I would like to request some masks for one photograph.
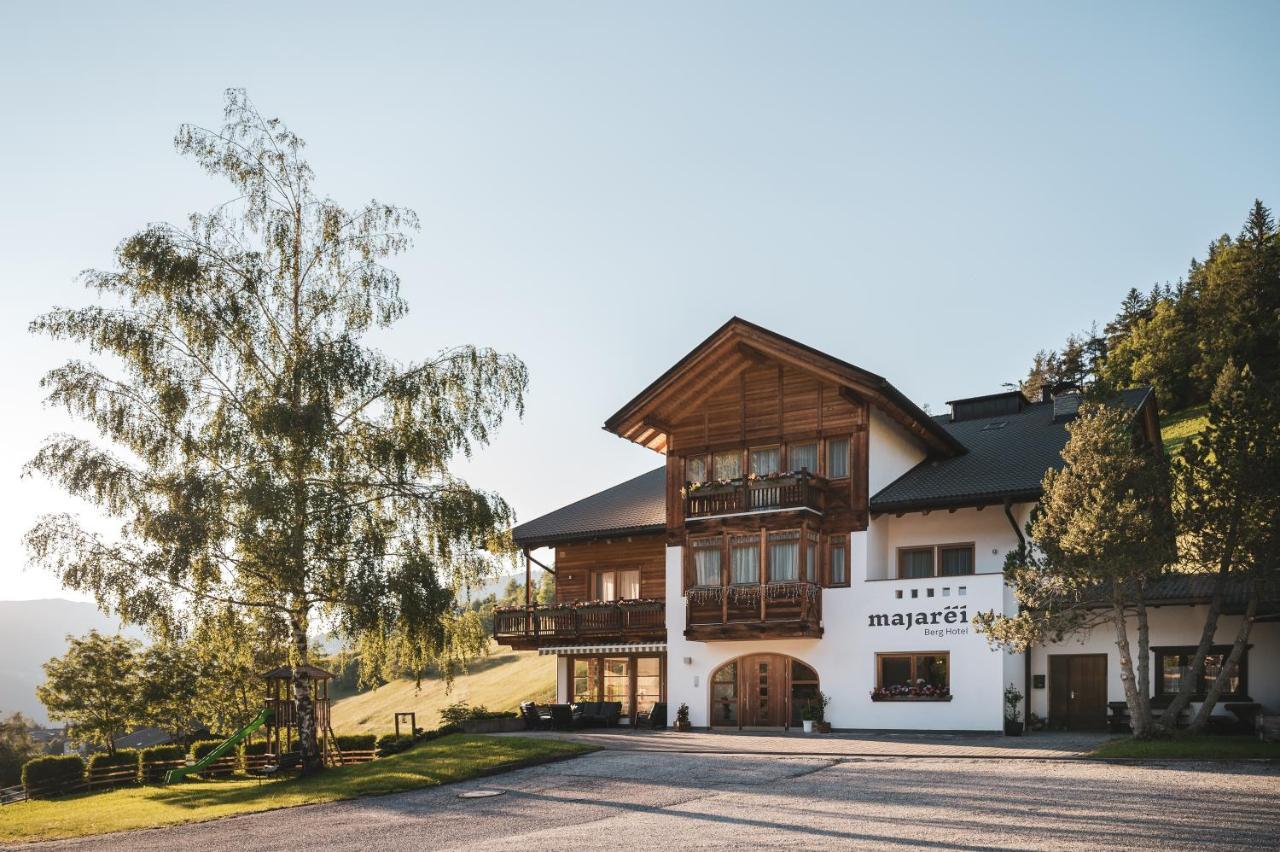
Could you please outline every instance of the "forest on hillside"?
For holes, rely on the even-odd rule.
[[[1039,397],[1042,387],[1054,391],[1071,388],[1089,389],[1104,393],[1128,387],[1153,386],[1161,412],[1166,414],[1206,403],[1223,368],[1229,363],[1241,368],[1248,366],[1258,381],[1270,387],[1280,378],[1280,234],[1270,210],[1256,200],[1238,236],[1223,234],[1209,244],[1204,260],[1193,259],[1185,277],[1172,284],[1156,284],[1147,293],[1132,287],[1122,300],[1117,313],[1099,332],[1096,323],[1088,332],[1070,335],[1061,348],[1038,351],[1020,388],[1029,398]]]

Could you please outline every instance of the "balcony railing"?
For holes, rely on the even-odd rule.
[[[772,510],[808,509],[821,513],[825,508],[825,480],[803,473],[797,473],[779,477],[759,479],[746,478],[722,483],[714,483],[686,487],[685,518],[711,517]]]
[[[737,586],[695,586],[686,592],[686,638],[703,641],[730,639],[797,637],[818,637],[822,636],[821,586],[813,582],[799,581]]]
[[[494,638],[498,643],[516,648],[532,648],[568,641],[586,640],[605,641],[637,641],[649,639],[662,640],[666,637],[665,604],[661,601],[620,601],[505,608],[494,611]]]

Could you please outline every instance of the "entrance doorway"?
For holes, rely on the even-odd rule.
[[[798,725],[803,706],[818,694],[818,676],[810,666],[788,656],[777,654],[754,654],[738,658],[723,665],[713,673],[710,684],[710,718],[712,727],[753,728],[787,728]]]
[[[1107,727],[1107,656],[1103,654],[1049,655],[1049,709],[1048,724],[1050,728],[1065,730],[1101,730]]]

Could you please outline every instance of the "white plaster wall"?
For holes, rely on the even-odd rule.
[[[572,699],[572,672],[570,668],[570,657],[561,655],[556,659],[557,685],[557,702],[562,703],[570,703]]]
[[[1002,506],[990,506],[980,510],[973,508],[934,511],[927,515],[918,512],[905,514],[901,518],[885,514],[870,523],[868,531],[880,545],[868,554],[867,578],[886,579],[897,574],[897,549],[904,547],[973,542],[975,546],[975,573],[1001,573],[1007,553],[1016,548],[1017,539]],[[1024,506],[1018,505],[1015,520],[1026,514]]]
[[[1062,642],[1039,647],[1032,650],[1032,674],[1045,674],[1046,688],[1032,690],[1032,711],[1044,718],[1048,711],[1048,654],[1107,654],[1108,701],[1125,701],[1114,627],[1109,624],[1068,638]],[[1280,622],[1256,622],[1251,631],[1247,662],[1249,696],[1271,714],[1280,713]],[[1169,606],[1149,610],[1150,642],[1152,646],[1196,646],[1204,624],[1205,607]],[[1221,616],[1215,635],[1215,644],[1230,645],[1240,625],[1240,616]],[[1136,624],[1131,622],[1128,630],[1132,651],[1137,652]],[[1153,687],[1155,674],[1153,654],[1152,661]]]
[[[872,496],[925,459],[926,454],[917,442],[901,427],[888,418],[873,406],[870,410],[868,442],[868,475],[869,492]]]
[[[749,653],[781,653],[800,659],[817,671],[822,690],[833,698],[826,715],[835,728],[948,730],[998,730],[1002,724],[1002,693],[1006,671],[1003,651],[995,650],[967,622],[978,610],[1005,607],[1003,580],[1000,574],[920,580],[865,581],[856,573],[851,588],[823,589],[824,636],[820,639],[789,639],[750,641],[692,642],[684,639],[685,607],[681,586],[681,547],[667,549],[668,702],[673,709],[683,702],[689,704],[691,721],[696,727],[709,725],[709,676],[723,663]],[[950,651],[952,702],[872,702],[869,696],[875,684],[875,652],[927,652]],[[870,627],[869,615],[942,611],[948,606],[963,607],[965,622],[934,627],[944,635],[926,635],[924,627]],[[1008,665],[1021,667],[1016,659]]]

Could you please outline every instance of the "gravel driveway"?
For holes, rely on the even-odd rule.
[[[1280,766],[1268,763],[1123,765],[1077,760],[808,757],[603,751],[580,758],[443,788],[247,816],[196,825],[50,844],[42,848],[126,850],[155,849],[242,850],[453,849],[480,850],[739,848],[756,845],[801,848],[1142,848],[1276,848],[1280,841]],[[460,799],[457,794],[479,788],[505,791],[495,798]]]

